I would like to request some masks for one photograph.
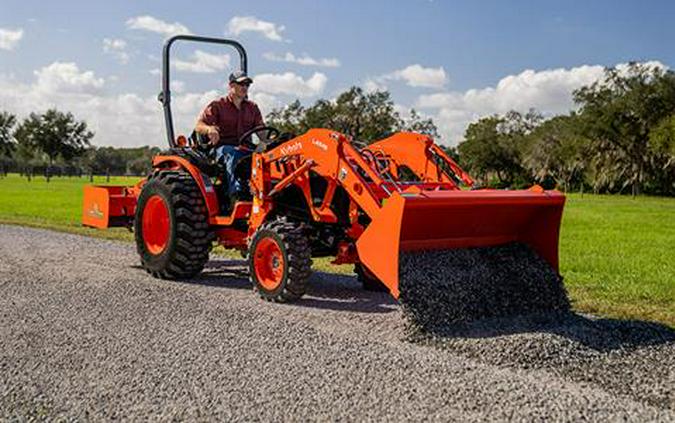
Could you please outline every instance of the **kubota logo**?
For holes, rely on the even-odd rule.
[[[88,211],[89,216],[100,219],[102,219],[104,216],[103,212],[99,209],[98,203],[94,203],[93,205]]]
[[[302,149],[302,144],[301,142],[297,142],[295,143],[281,148],[281,151],[282,155],[285,155],[293,153],[298,151],[298,150]]]

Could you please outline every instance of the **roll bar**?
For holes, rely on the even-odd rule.
[[[171,103],[170,80],[170,51],[172,44],[177,40],[229,45],[233,47],[238,51],[240,58],[240,69],[247,73],[247,55],[243,46],[238,42],[234,40],[207,37],[191,35],[177,35],[168,39],[165,43],[163,49],[162,84],[162,91],[158,94],[158,99],[163,105],[166,130],[169,146],[173,149],[176,145],[174,135],[173,121],[170,103]]]

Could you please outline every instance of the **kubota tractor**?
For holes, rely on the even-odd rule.
[[[251,199],[232,204],[224,193],[223,172],[209,157],[208,150],[197,137],[174,136],[169,85],[171,45],[178,40],[221,44],[234,47],[239,53],[241,70],[247,71],[247,57],[244,48],[236,41],[185,35],[169,38],[164,47],[162,88],[159,98],[163,104],[169,151],[153,158],[153,173],[133,187],[87,186],[84,193],[83,224],[95,227],[128,226],[133,228],[142,266],[155,277],[171,279],[191,278],[200,273],[208,260],[213,242],[246,253],[253,288],[266,300],[284,302],[295,300],[304,295],[311,272],[311,257],[333,256],[336,264],[354,263],[357,274],[367,287],[385,287],[396,299],[399,295],[399,254],[404,251],[449,249],[500,245],[512,242],[525,243],[558,271],[558,239],[564,196],[557,191],[545,191],[538,187],[527,190],[472,190],[473,180],[427,136],[413,133],[399,133],[365,147],[332,129],[312,129],[302,135],[282,134],[273,127],[256,127],[240,139],[254,151],[237,169],[249,178]],[[255,145],[247,140],[254,134],[260,139]]]

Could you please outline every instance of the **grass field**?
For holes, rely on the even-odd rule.
[[[605,316],[659,321],[675,328],[675,199],[668,198],[579,195],[569,195],[564,215],[560,244],[560,256],[561,270],[576,310]],[[82,195],[82,186],[88,182],[88,178],[55,178],[48,184],[42,177],[29,181],[16,175],[0,178],[0,222],[52,229],[111,239],[132,240],[134,236],[125,229],[102,231],[81,227],[80,222]],[[332,267],[326,259],[315,260],[315,268],[345,273],[351,271],[349,266]],[[134,184],[139,178],[111,178],[109,184]],[[105,178],[99,177],[93,181],[98,184],[105,183]]]

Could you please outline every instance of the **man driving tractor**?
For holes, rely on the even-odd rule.
[[[242,135],[254,128],[265,125],[259,107],[247,98],[249,86],[254,82],[244,71],[236,71],[230,74],[228,95],[208,104],[198,117],[194,130],[199,134],[208,137],[209,145],[215,148],[215,155],[217,163],[224,167],[225,171],[227,194],[232,200],[239,199],[248,199],[249,195],[248,182],[236,177],[235,172],[236,165],[244,158],[252,154],[251,150],[241,145]]]

